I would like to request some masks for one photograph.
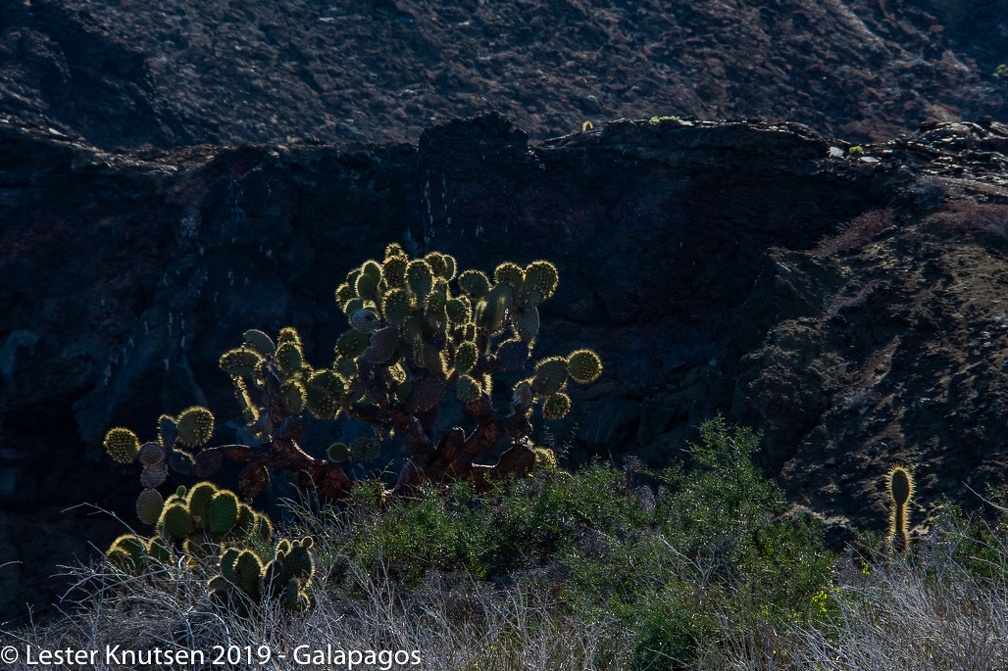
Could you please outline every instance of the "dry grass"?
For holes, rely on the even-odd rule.
[[[228,664],[226,668],[271,671],[342,668],[339,664],[299,663],[293,652],[300,646],[308,661],[315,650],[363,651],[353,669],[397,669],[506,671],[551,669],[575,671],[622,667],[596,665],[596,659],[611,658],[602,647],[613,642],[612,623],[562,615],[543,582],[532,579],[502,589],[464,575],[431,574],[421,587],[405,594],[387,575],[379,580],[363,575],[353,576],[363,598],[317,593],[315,606],[298,617],[266,601],[250,619],[210,607],[205,587],[209,567],[186,567],[181,560],[158,576],[133,577],[99,563],[70,569],[87,598],[66,604],[62,615],[42,625],[0,634],[0,645],[13,645],[22,652],[20,662],[3,667],[12,671],[31,671],[40,667],[27,665],[23,652],[29,644],[36,650],[103,650],[119,644],[123,650],[204,650],[210,667],[217,646],[227,647],[252,660]],[[120,671],[123,667],[100,656],[90,670]],[[274,655],[266,663],[262,646],[268,646]],[[376,652],[372,663],[366,663],[368,650]]]
[[[990,234],[1002,240],[1008,239],[1008,204],[988,203],[980,203],[970,200],[958,200],[950,203],[940,212],[936,214],[937,220],[948,230],[957,234]]]
[[[354,576],[367,598],[318,594],[315,607],[299,617],[266,603],[249,619],[208,607],[204,586],[207,572],[180,564],[167,568],[160,579],[130,577],[100,564],[76,567],[73,572],[90,596],[76,604],[68,603],[63,615],[45,624],[0,635],[0,644],[18,648],[104,650],[106,645],[121,645],[123,649],[202,649],[211,657],[215,646],[231,646],[254,661],[227,665],[230,669],[275,671],[342,667],[292,663],[294,648],[387,651],[372,664],[358,663],[356,669],[419,668],[436,671],[478,670],[489,671],[631,669],[629,636],[613,630],[613,621],[593,621],[558,609],[545,582],[530,578],[503,589],[461,574],[431,574],[419,588],[405,593],[386,576],[378,580],[362,575]],[[780,630],[768,624],[753,628],[751,614],[719,612],[721,636],[711,640],[689,669],[860,671],[899,669],[986,671],[1008,668],[1008,584],[993,589],[948,554],[943,564],[936,556],[906,560],[898,557],[871,567],[868,575],[847,581],[828,598],[836,616],[824,624]],[[416,652],[421,662],[417,666],[395,664],[395,651]],[[95,671],[117,671],[123,667],[99,658]],[[274,658],[259,664],[260,646],[270,646]],[[23,657],[9,671],[30,671],[40,667],[25,665]],[[748,622],[739,627],[740,615]]]
[[[842,225],[837,235],[825,238],[818,243],[811,252],[812,257],[820,259],[830,257],[859,248],[893,225],[894,209],[886,208],[863,213]]]
[[[723,643],[715,663],[718,668],[745,670],[885,671],[894,670],[1003,671],[1008,668],[1008,540],[1002,531],[985,534],[988,541],[964,554],[964,545],[976,542],[975,526],[954,525],[931,532],[927,541],[908,558],[897,556],[870,565],[859,559],[849,560],[842,582],[828,598],[835,615],[825,623],[816,626],[800,625],[783,632],[765,631],[760,635],[730,635]],[[724,631],[732,633],[730,618],[724,618]]]

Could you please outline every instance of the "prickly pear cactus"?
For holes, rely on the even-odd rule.
[[[398,244],[390,244],[381,259],[369,259],[349,272],[334,292],[335,306],[346,318],[346,328],[336,339],[332,361],[317,366],[307,360],[301,337],[294,327],[282,328],[275,336],[253,328],[244,333],[241,345],[221,355],[219,367],[231,379],[239,409],[256,444],[211,446],[216,420],[208,409],[196,406],[160,419],[157,438],[142,447],[132,430],[116,427],[106,436],[105,447],[112,458],[122,463],[142,462],[144,489],[157,489],[173,471],[203,479],[215,475],[227,459],[255,465],[258,486],[243,486],[242,491],[255,496],[266,488],[268,469],[292,472],[299,486],[315,488],[323,497],[342,498],[354,485],[343,469],[347,462],[370,463],[379,455],[383,441],[398,438],[406,442],[411,455],[391,493],[407,492],[426,480],[442,482],[461,477],[473,479],[478,487],[488,487],[493,480],[530,473],[537,461],[530,447],[531,420],[537,411],[544,420],[560,420],[570,412],[572,397],[569,383],[589,384],[603,373],[599,356],[588,348],[534,362],[531,356],[541,333],[539,305],[556,293],[560,277],[551,262],[539,259],[525,266],[509,261],[498,264],[490,274],[476,269],[460,269],[452,256],[435,251],[413,258]],[[158,519],[172,538],[199,533],[228,533],[243,526],[242,509],[225,495],[212,505],[204,492],[191,502],[165,500]],[[304,412],[324,422],[348,418],[369,424],[375,434],[347,444],[333,443],[324,459],[306,452],[300,445]],[[434,436],[435,420],[442,403],[459,402],[475,427],[467,431],[453,430],[442,436]],[[494,400],[494,374],[525,369],[531,363],[533,374],[513,387],[499,409]],[[475,464],[473,458],[494,448],[507,435],[510,445],[494,466]],[[149,493],[144,498],[143,520],[154,519],[155,501]]]
[[[221,573],[210,580],[208,586],[212,600],[230,609],[247,609],[250,604],[255,604],[265,597],[275,599],[288,610],[302,612],[311,606],[310,588],[315,571],[314,560],[310,552],[313,545],[312,538],[306,537],[295,541],[280,539],[268,552],[263,554],[251,549],[226,548],[220,555],[220,565]]]
[[[219,566],[221,573],[210,581],[209,587],[212,599],[229,607],[247,608],[264,596],[275,599],[292,611],[303,611],[311,605],[311,583],[316,571],[311,551],[314,539],[307,537],[298,540],[274,539],[274,528],[268,517],[239,501],[234,492],[219,489],[210,482],[201,482],[189,489],[181,487],[164,501],[156,490],[145,490],[137,504],[141,518],[153,519],[154,533],[149,539],[129,533],[116,539],[105,553],[109,564],[131,575],[149,574],[172,579],[168,567],[181,555],[188,565],[207,564]],[[244,598],[236,598],[239,591]]]

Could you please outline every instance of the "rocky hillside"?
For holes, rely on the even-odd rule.
[[[0,109],[103,148],[284,141],[289,135],[335,141],[416,142],[424,127],[488,110],[505,113],[536,140],[563,135],[590,121],[670,115],[800,122],[851,141],[883,141],[926,122],[1004,116],[1006,80],[992,77],[1003,56],[1008,2],[967,3],[950,0],[778,0],[771,2],[688,0],[672,3],[655,0],[540,0],[433,2],[422,0],[280,0],[265,2],[165,0],[11,0],[0,5]]]
[[[981,11],[965,16],[955,3],[680,3],[661,19],[647,2],[456,3],[451,7],[403,0],[366,3],[160,3],[35,0],[0,6],[0,277],[0,589],[0,622],[43,607],[55,596],[54,566],[92,555],[122,528],[75,505],[94,502],[132,523],[138,473],[110,462],[98,445],[108,426],[153,427],[158,415],[201,402],[219,413],[221,441],[239,437],[240,414],[216,357],[239,343],[243,330],[298,325],[312,360],[322,365],[346,324],[331,295],[348,270],[396,240],[415,252],[442,249],[470,268],[549,257],[560,269],[559,293],[544,306],[537,357],[593,346],[607,364],[603,379],[575,396],[571,419],[550,431],[571,442],[570,463],[635,455],[656,466],[676,461],[701,422],[717,412],[764,430],[763,466],[785,485],[793,503],[824,521],[835,544],[886,522],[881,476],[897,462],[915,466],[920,487],[913,519],[920,534],[945,497],[975,509],[977,492],[1008,483],[1008,363],[1005,241],[1008,236],[1008,128],[980,117],[1004,114],[1000,80],[994,79],[998,23]],[[349,427],[309,426],[305,447],[317,454]],[[485,109],[502,111],[462,121],[449,119]],[[765,117],[763,121],[702,121],[720,117]]]
[[[573,435],[571,462],[636,455],[657,466],[678,460],[700,422],[718,412],[764,430],[764,465],[784,483],[793,501],[827,522],[835,543],[886,523],[882,475],[895,463],[913,464],[919,475],[918,533],[945,496],[974,508],[979,501],[967,490],[1006,485],[1008,446],[1000,429],[1008,418],[1008,322],[1002,298],[1008,271],[1003,253],[1008,221],[1003,166],[1008,160],[1008,129],[1002,125],[951,124],[858,151],[803,126],[651,119],[617,123],[540,144],[498,115],[428,129],[418,144],[351,149],[306,143],[112,154],[15,121],[0,124],[0,244],[2,355],[0,450],[3,562],[4,595],[19,583],[33,599],[47,594],[46,574],[34,571],[117,532],[115,523],[91,522],[86,509],[58,512],[68,506],[93,501],[131,520],[137,473],[111,463],[98,445],[108,426],[153,427],[159,414],[203,402],[219,412],[221,441],[235,439],[241,416],[216,358],[252,326],[272,331],[294,323],[304,336],[309,359],[324,364],[347,321],[333,304],[332,291],[348,270],[397,240],[416,252],[437,248],[457,256],[461,267],[491,268],[505,259],[526,263],[547,254],[560,268],[561,288],[544,307],[537,357],[593,346],[607,363],[604,378],[575,396],[570,422],[552,427],[555,436]],[[351,427],[309,427],[304,446],[318,454]]]

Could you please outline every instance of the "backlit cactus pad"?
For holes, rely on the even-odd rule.
[[[132,430],[121,427],[117,427],[108,431],[105,437],[103,444],[106,451],[116,462],[124,464],[132,463],[138,457],[140,450],[140,441],[136,435]]]

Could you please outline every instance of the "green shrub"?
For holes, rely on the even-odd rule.
[[[393,501],[383,507],[358,502],[332,509],[330,517],[342,531],[333,547],[354,570],[351,575],[392,576],[405,588],[415,587],[432,571],[463,571],[481,578],[537,575],[565,612],[599,620],[615,616],[621,627],[613,636],[630,633],[636,666],[658,668],[691,661],[713,638],[726,612],[738,626],[754,629],[813,621],[829,615],[822,595],[831,590],[830,573],[835,557],[823,548],[817,529],[810,522],[787,517],[781,490],[765,478],[750,458],[758,446],[758,435],[747,429],[731,430],[720,416],[701,426],[701,441],[688,447],[694,464],[655,473],[635,466],[622,471],[597,462],[571,474],[561,470],[542,470],[530,478],[502,483],[486,495],[461,482],[441,491],[431,488],[414,498]]]

